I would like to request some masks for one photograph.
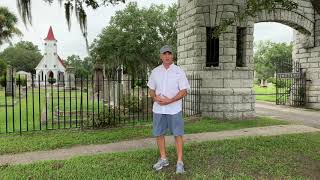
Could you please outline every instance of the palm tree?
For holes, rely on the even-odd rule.
[[[10,39],[15,35],[22,35],[21,31],[16,27],[16,25],[18,21],[17,16],[12,13],[9,11],[7,7],[0,7],[0,46],[5,42],[10,42]]]

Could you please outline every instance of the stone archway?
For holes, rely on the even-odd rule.
[[[295,45],[293,54],[294,60],[300,62],[306,71],[307,77],[312,83],[307,84],[307,106],[320,109],[320,66],[320,15],[316,14],[310,1],[306,0],[298,0],[299,7],[295,10],[291,11],[280,9],[276,9],[270,12],[263,11],[257,14],[256,18],[247,19],[246,21],[228,27],[227,31],[220,35],[219,39],[211,39],[208,36],[214,27],[218,26],[222,19],[233,18],[238,11],[245,8],[244,0],[223,1],[205,0],[179,0],[178,19],[178,64],[185,70],[187,74],[199,74],[202,79],[201,96],[201,110],[202,116],[207,116],[225,119],[247,119],[255,116],[255,100],[253,86],[253,73],[254,69],[253,56],[253,39],[254,23],[261,22],[277,22],[288,25],[296,30]]]

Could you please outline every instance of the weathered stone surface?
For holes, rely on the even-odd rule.
[[[320,67],[320,15],[315,12],[311,3],[307,0],[293,0],[298,3],[298,8],[291,11],[285,10],[279,7],[270,12],[266,11],[262,11],[254,18],[249,18],[243,22],[237,23],[227,28],[225,32],[220,35],[219,40],[219,67],[206,67],[207,45],[206,27],[213,27],[219,25],[222,19],[233,17],[239,10],[242,11],[246,8],[246,0],[179,0],[178,19],[178,64],[189,74],[196,72],[202,79],[202,86],[200,90],[201,96],[200,100],[202,115],[224,119],[246,119],[255,117],[255,97],[253,89],[254,68],[253,55],[253,41],[254,23],[263,22],[278,22],[289,26],[297,30],[294,34],[295,41],[293,51],[293,60],[301,63],[301,67],[305,69],[307,78],[310,80],[307,84],[307,106],[313,108],[320,109]],[[236,67],[237,43],[237,26],[246,28],[244,58],[245,56],[245,67]]]
[[[225,96],[224,99],[224,103],[241,103],[242,101],[242,96]]]

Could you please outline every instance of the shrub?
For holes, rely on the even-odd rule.
[[[271,77],[267,79],[269,83],[277,84],[276,83],[276,78],[272,77]]]
[[[121,102],[121,105],[128,109],[131,112],[138,112],[142,110],[142,100],[141,100],[137,97],[136,96],[132,96],[124,95],[121,99],[120,104]]]
[[[147,88],[148,86],[147,85],[147,81],[143,79],[140,79],[135,81],[135,86],[137,86],[143,88]]]
[[[0,86],[5,87],[6,85],[5,77],[3,76],[1,76],[0,79]]]
[[[117,108],[116,109],[112,108],[111,107],[109,112],[109,108],[106,108],[106,111],[101,113],[93,118],[90,118],[89,121],[85,122],[84,121],[84,125],[89,125],[86,127],[92,127],[92,124],[94,128],[104,128],[117,126],[119,123],[118,124],[119,118],[121,122],[130,120],[128,118],[123,116],[123,112]]]
[[[48,82],[51,84],[52,84],[56,83],[56,79],[54,78],[48,78]]]
[[[259,85],[260,85],[260,79],[255,79],[254,82],[254,84]]]
[[[25,76],[20,76],[20,79],[19,76],[18,76],[14,79],[16,79],[16,85],[19,86],[17,85],[23,86],[27,86],[27,80]]]

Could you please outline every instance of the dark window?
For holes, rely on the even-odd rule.
[[[245,53],[244,55],[245,49],[245,44],[246,28],[242,27],[238,27],[237,30],[237,48],[236,65],[238,67],[244,67],[246,66],[245,59]]]
[[[215,29],[214,27],[208,27],[206,28],[207,38],[207,43],[206,60],[206,67],[215,66],[213,67],[218,67],[219,65],[219,38],[213,37],[213,33]]]

